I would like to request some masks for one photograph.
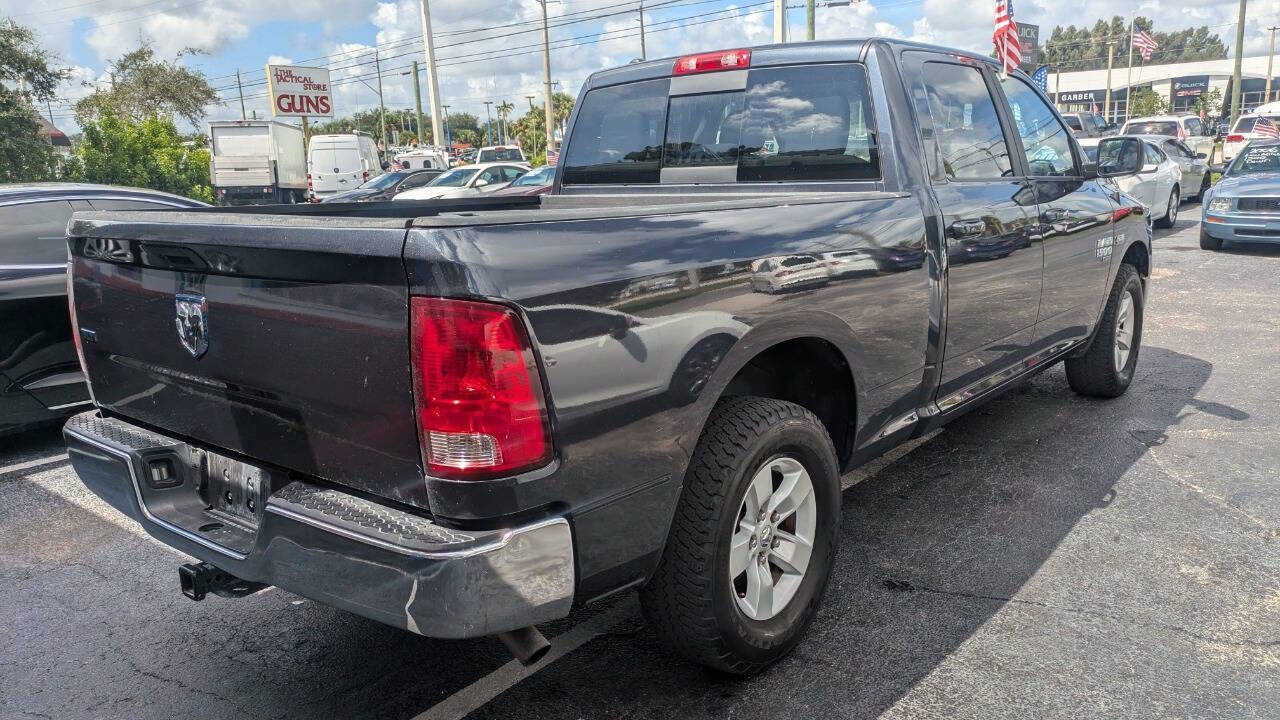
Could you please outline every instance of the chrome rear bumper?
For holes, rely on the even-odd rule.
[[[189,444],[92,411],[72,417],[63,428],[70,458],[83,483],[111,505],[140,523],[150,536],[245,580],[269,584],[421,635],[443,638],[475,637],[516,629],[566,616],[572,604],[575,578],[571,530],[565,518],[555,517],[518,527],[477,532],[446,528],[425,517],[329,487],[295,480],[273,491],[257,514],[258,522],[242,552],[219,541],[226,531],[208,530],[192,514],[190,520],[173,509],[190,501],[194,483]],[[153,488],[146,469],[162,458],[172,458],[182,481],[172,487]]]

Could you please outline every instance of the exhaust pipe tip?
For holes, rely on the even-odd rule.
[[[534,626],[528,626],[520,629],[498,633],[498,637],[512,654],[522,665],[527,666],[534,664],[544,657],[551,647],[550,643],[544,635]]]

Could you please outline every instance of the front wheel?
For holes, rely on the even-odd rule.
[[[1178,210],[1180,203],[1179,187],[1175,185],[1171,191],[1168,201],[1166,212],[1163,217],[1155,221],[1155,226],[1164,229],[1172,228],[1176,222]]]
[[[1144,305],[1143,289],[1139,274],[1132,265],[1124,264],[1120,269],[1089,348],[1083,356],[1066,359],[1065,365],[1068,383],[1075,392],[1088,396],[1112,398],[1123,395],[1132,381],[1141,343]]]
[[[1206,170],[1200,188],[1194,199],[1198,202],[1203,202],[1205,194],[1207,193],[1211,186],[1211,173]]]
[[[672,648],[692,661],[723,671],[743,675],[757,672],[787,654],[799,641],[821,600],[834,559],[840,516],[840,488],[835,449],[823,425],[812,413],[795,404],[771,399],[743,396],[724,399],[716,405],[695,450],[660,564],[640,595],[647,624]]]
[[[1223,240],[1212,236],[1202,228],[1200,231],[1199,244],[1201,249],[1216,251],[1221,249],[1223,244]]]

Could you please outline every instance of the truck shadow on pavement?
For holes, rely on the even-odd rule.
[[[874,717],[899,701],[1009,603],[1030,601],[1017,595],[1084,516],[1105,511],[1126,488],[1116,486],[1126,472],[1184,418],[1203,411],[1235,422],[1249,417],[1239,409],[1195,398],[1213,371],[1210,363],[1168,350],[1144,347],[1134,386],[1126,397],[1104,402],[1073,395],[1059,367],[973,412],[845,493],[841,548],[823,606],[797,651],[758,677],[746,681],[706,671],[665,654],[637,616],[515,685],[469,716],[503,718],[678,718],[754,716],[766,707],[773,718]],[[274,590],[235,601],[214,598],[193,604],[180,595],[172,572],[183,559],[29,483],[0,485],[4,502],[35,509],[32,514],[0,513],[11,562],[0,562],[0,605],[21,609],[12,621],[32,629],[0,676],[21,711],[93,715],[103,705],[136,717],[171,717],[198,706],[201,717],[313,717],[408,718],[472,684],[510,659],[496,639],[456,642],[428,640]],[[600,609],[588,607],[542,629],[552,638]],[[67,548],[54,545],[50,538],[74,537]],[[75,627],[73,643],[60,628]],[[69,589],[96,587],[88,596]]]
[[[755,679],[737,681],[666,657],[645,630],[596,641],[500,696],[470,717],[587,717],[670,718],[750,716],[767,707],[771,717],[875,717],[894,705],[1008,603],[1054,601],[1053,593],[1033,592],[1034,600],[1013,599],[1084,516],[1106,510],[1126,488],[1116,486],[1126,472],[1184,418],[1202,411],[1235,421],[1249,417],[1240,410],[1194,398],[1213,372],[1209,362],[1161,348],[1143,348],[1136,381],[1126,397],[1105,401],[1082,398],[1070,392],[1060,367],[953,422],[944,431],[844,493],[842,544],[823,606],[807,636],[792,655]]]

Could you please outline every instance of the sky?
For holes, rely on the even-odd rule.
[[[183,61],[206,74],[224,102],[210,108],[209,119],[238,119],[241,110],[235,75],[239,69],[246,109],[264,118],[269,112],[264,67],[268,62],[331,67],[337,115],[378,107],[375,54],[381,62],[383,93],[388,108],[413,107],[412,60],[423,61],[419,0],[337,0],[320,11],[308,3],[255,0],[53,0],[33,5],[30,0],[0,0],[0,16],[36,29],[41,40],[72,73],[50,109],[57,126],[74,133],[73,102],[107,81],[106,63],[146,41],[165,58],[195,48]],[[442,99],[452,112],[466,111],[485,118],[485,102],[541,103],[542,82],[540,5],[534,0],[430,0]],[[826,39],[875,35],[908,38],[984,52],[990,51],[994,0],[865,0],[846,7],[817,8],[817,38]],[[640,56],[638,0],[562,0],[549,4],[552,77],[559,89],[574,95],[590,72],[623,64]],[[772,43],[772,1],[764,0],[645,0],[646,49],[648,58]],[[1233,47],[1238,0],[1016,0],[1016,21],[1040,25],[1044,37],[1055,24],[1092,24],[1099,18],[1136,13],[1155,19],[1157,31],[1207,24]],[[1253,0],[1245,25],[1245,55],[1266,54],[1270,26],[1280,25],[1280,2]],[[791,38],[804,39],[803,0],[790,0]],[[425,71],[421,80],[426,108]]]

